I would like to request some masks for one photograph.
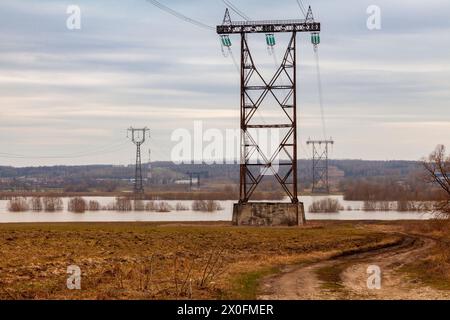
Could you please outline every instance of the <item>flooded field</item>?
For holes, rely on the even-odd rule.
[[[8,212],[8,200],[0,200],[0,223],[29,222],[95,222],[146,221],[231,221],[234,201],[230,200],[226,201],[218,201],[222,209],[212,212],[192,211],[192,201],[181,201],[175,200],[163,201],[169,204],[172,208],[170,212],[126,211],[114,211],[110,210],[88,211],[84,213],[74,213],[67,210],[69,198],[62,198],[64,210],[56,212],[35,212],[31,211],[21,212]],[[431,213],[415,212],[377,211],[363,211],[364,202],[360,201],[345,201],[342,196],[301,196],[299,200],[304,203],[307,219],[328,220],[420,220],[429,219],[433,217]],[[344,209],[337,213],[312,213],[308,212],[308,208],[313,202],[325,198],[330,198],[337,199]],[[93,200],[99,202],[101,206],[108,206],[116,200],[112,197],[83,197],[87,201]],[[188,210],[176,210],[177,204],[181,204]]]

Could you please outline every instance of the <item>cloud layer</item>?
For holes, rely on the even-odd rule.
[[[125,141],[126,128],[130,126],[149,126],[152,137],[146,146],[152,149],[153,160],[169,160],[171,147],[175,144],[169,139],[173,130],[180,128],[193,129],[193,120],[204,120],[204,128],[233,129],[239,125],[239,77],[231,58],[222,56],[217,35],[181,21],[154,7],[144,0],[57,1],[53,0],[2,0],[0,6],[0,165],[29,165],[103,163],[124,164],[133,162],[133,146]],[[340,158],[385,159],[417,159],[431,151],[437,143],[450,143],[450,41],[449,2],[441,0],[419,1],[370,1],[352,0],[344,2],[318,0],[310,2],[323,28],[320,61],[324,94],[327,131],[337,141],[332,156]],[[299,35],[299,137],[302,144],[310,137],[321,137],[322,133],[318,99],[315,63],[308,35]],[[254,19],[300,18],[300,13],[294,0],[280,1],[239,1],[239,7]],[[220,0],[160,1],[182,13],[211,25],[221,23],[224,7]],[[267,77],[274,69],[273,57],[267,54],[263,35],[251,37],[250,42],[255,49],[255,59]],[[371,3],[381,7],[382,30],[371,31],[366,28],[366,9]],[[66,29],[66,7],[76,3],[81,7],[82,30]],[[287,38],[280,35],[276,55],[280,60]],[[235,59],[239,56],[238,38],[232,38]],[[307,157],[306,146],[302,146],[299,157]]]

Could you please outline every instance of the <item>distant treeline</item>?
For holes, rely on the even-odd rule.
[[[401,160],[385,161],[363,160],[330,160],[328,165],[336,167],[344,172],[346,178],[357,178],[380,177],[406,177],[417,172],[423,170],[419,161],[405,161]]]
[[[31,167],[20,167],[0,166],[0,178],[15,178],[22,177],[37,178],[41,177],[66,178],[79,178],[83,177],[103,179],[126,179],[134,176],[134,165],[123,166],[103,165],[85,165],[83,166],[53,166]],[[420,168],[420,163],[416,161],[377,161],[355,160],[329,160],[330,166],[334,166],[343,171],[346,177],[376,177],[397,175],[404,176]],[[209,177],[214,178],[223,178],[238,179],[239,175],[239,164],[176,164],[167,160],[166,162],[151,162],[152,170],[168,177],[177,178],[181,175],[186,177],[186,172],[191,171],[202,171],[207,172]],[[298,168],[300,174],[310,173],[311,169],[311,160],[298,160]],[[148,164],[143,164],[143,170],[146,170]],[[176,177],[171,176],[175,173]]]
[[[425,182],[418,177],[414,178],[410,177],[403,180],[392,178],[350,179],[343,180],[340,187],[343,191],[345,200],[374,201],[398,201],[402,200],[407,201],[438,201],[446,199],[445,195],[440,189]]]
[[[134,166],[90,165],[80,166],[26,167],[20,168],[0,166],[0,190],[26,191],[47,190],[57,189],[66,192],[112,192],[130,189],[134,175]],[[153,162],[151,165],[150,176],[148,164],[143,164],[143,173],[146,185],[151,186],[153,190],[162,191],[164,187],[170,186],[170,190],[186,191],[187,186],[174,186],[176,181],[188,178],[187,172],[207,172],[206,176],[202,177],[202,181],[210,185],[218,183],[225,183],[236,186],[239,182],[239,164],[175,164],[171,162]],[[409,175],[420,167],[419,162],[409,161],[375,161],[353,160],[330,160],[330,166],[341,172],[343,177],[352,179],[380,177],[396,177],[400,179]],[[300,190],[310,188],[312,176],[311,169],[312,165],[310,160],[298,160],[298,181]],[[264,191],[272,189],[260,189]]]

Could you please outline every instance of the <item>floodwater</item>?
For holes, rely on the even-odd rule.
[[[236,201],[231,200],[227,201],[218,201],[223,209],[215,212],[200,212],[191,210],[181,211],[172,210],[171,212],[131,212],[99,211],[80,213],[72,213],[67,211],[67,206],[68,198],[63,198],[64,206],[65,210],[58,212],[8,212],[7,206],[9,201],[0,199],[0,223],[37,222],[111,222],[164,221],[168,222],[177,221],[183,222],[194,221],[231,221],[232,217],[233,205]],[[304,204],[306,213],[306,218],[311,220],[421,220],[430,219],[434,216],[431,213],[384,211],[368,212],[362,210],[363,205],[363,201],[345,201],[342,196],[301,196],[300,199]],[[331,198],[338,199],[341,204],[345,209],[337,213],[309,213],[308,208],[311,203],[322,198]],[[102,205],[107,205],[114,202],[114,198],[110,197],[84,197],[85,200],[96,200]],[[176,203],[180,203],[189,208],[191,207],[192,201],[182,201],[172,200],[170,201],[165,201],[175,208]],[[353,210],[347,210],[350,206]]]

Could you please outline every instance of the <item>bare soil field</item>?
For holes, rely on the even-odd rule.
[[[405,240],[404,229],[431,234],[437,239],[442,239],[442,231],[423,230],[423,224],[411,222],[376,223],[364,222],[309,222],[306,226],[298,228],[256,228],[232,227],[225,223],[105,223],[27,224],[0,224],[0,299],[7,299],[227,299],[252,299],[262,295],[261,290],[267,282],[268,276],[283,277],[286,265],[295,270],[300,265],[313,265],[338,257],[347,256],[402,246]],[[422,268],[431,268],[437,260],[441,266],[441,248],[436,249],[441,240],[430,240],[425,251],[423,259],[410,259],[411,263],[403,266],[401,271],[405,276],[427,274]],[[81,290],[68,290],[66,283],[68,276],[67,267],[71,265],[79,266],[81,270]],[[428,286],[433,287],[446,279],[448,270],[444,266],[445,270],[428,279]],[[354,296],[342,296],[349,299]],[[417,252],[411,251],[413,257]],[[356,263],[352,267],[359,268]]]

